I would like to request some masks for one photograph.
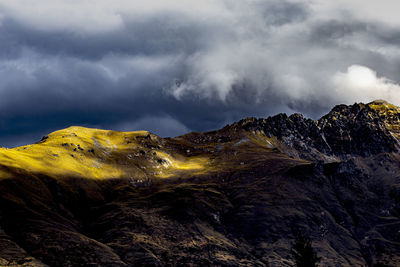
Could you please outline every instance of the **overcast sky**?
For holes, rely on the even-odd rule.
[[[230,122],[249,116],[264,117],[281,112],[299,112],[316,119],[337,104],[343,103],[366,102],[382,98],[400,106],[400,3],[396,0],[262,0],[204,0],[200,1],[178,0],[112,0],[0,0],[0,146],[10,147],[37,141],[43,135],[55,130],[75,125],[127,131],[146,129],[162,136],[174,136],[190,131],[201,131],[219,128]]]

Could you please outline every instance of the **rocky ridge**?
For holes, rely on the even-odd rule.
[[[265,119],[248,118],[228,126],[234,129],[242,128],[248,131],[259,131],[269,137],[275,136],[281,141],[286,153],[293,156],[313,160],[324,160],[324,161],[345,159],[347,157],[358,156],[366,157],[380,153],[387,152],[398,152],[400,149],[400,109],[382,100],[378,100],[368,104],[356,103],[350,106],[344,105],[339,105],[335,107],[326,115],[316,121],[305,118],[300,114],[295,114],[288,116],[285,114],[281,114]]]

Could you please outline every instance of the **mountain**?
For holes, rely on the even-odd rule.
[[[51,133],[36,144],[10,149],[0,148],[0,266],[245,266],[293,266],[295,259],[292,250],[300,234],[308,239],[322,266],[400,266],[400,108],[381,100],[365,104],[339,105],[317,121],[305,118],[300,114],[287,115],[281,114],[264,119],[248,118],[226,126],[220,130],[203,133],[191,133],[173,138],[161,138],[146,131],[122,132],[73,127]]]

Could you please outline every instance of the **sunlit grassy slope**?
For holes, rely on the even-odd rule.
[[[206,168],[209,161],[205,156],[197,156],[186,158],[171,149],[164,149],[164,143],[162,139],[146,131],[126,132],[121,132],[79,127],[69,127],[69,128],[54,132],[44,137],[39,143],[10,149],[0,148],[0,162],[2,177],[7,177],[7,169],[14,168],[34,173],[40,173],[52,176],[81,176],[89,178],[117,178],[124,177],[128,178],[145,179],[150,176],[168,177],[175,171],[183,170],[188,171],[200,171]]]
[[[142,183],[151,178],[185,177],[229,170],[246,168],[262,160],[266,152],[268,157],[278,143],[274,138],[269,139],[264,136],[242,133],[231,136],[230,133],[225,133],[231,140],[220,141],[214,134],[189,134],[182,137],[172,138],[161,138],[146,131],[123,132],[86,128],[76,126],[54,132],[44,137],[39,143],[10,149],[0,148],[0,178],[11,176],[9,170],[20,170],[31,173],[42,174],[54,177],[80,177],[100,179],[111,178],[129,178]],[[218,139],[211,140],[211,136]]]

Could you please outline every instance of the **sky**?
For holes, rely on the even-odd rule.
[[[265,117],[279,113],[302,113],[307,117],[318,119],[335,105],[383,99],[400,106],[400,3],[396,0],[240,0],[204,0],[200,1],[178,0],[35,0],[0,0],[0,146],[13,147],[38,141],[44,134],[74,125],[125,131],[148,130],[161,136],[175,136],[191,131],[213,130],[245,117]]]

